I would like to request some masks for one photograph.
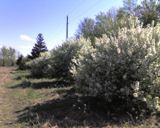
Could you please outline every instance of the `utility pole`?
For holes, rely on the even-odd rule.
[[[68,20],[68,15],[66,18],[66,41],[68,38],[68,23],[69,25]]]

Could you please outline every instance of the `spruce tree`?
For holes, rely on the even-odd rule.
[[[33,48],[31,52],[31,54],[30,58],[34,59],[35,58],[39,57],[40,55],[40,53],[48,51],[48,50],[45,43],[43,36],[40,32],[37,37],[37,42],[36,42],[34,47]]]

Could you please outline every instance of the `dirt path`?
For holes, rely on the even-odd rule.
[[[15,114],[13,112],[13,104],[12,104],[13,102],[11,98],[9,97],[10,91],[10,89],[7,89],[4,85],[11,82],[12,81],[11,74],[11,73],[14,69],[15,68],[10,68],[0,67],[0,128],[9,128],[9,124],[10,126],[14,120],[15,121],[16,120],[16,116],[14,116]]]

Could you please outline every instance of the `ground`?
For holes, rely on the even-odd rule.
[[[125,116],[119,115],[116,113],[108,111],[102,107],[100,103],[89,97],[82,97],[74,91],[74,89],[70,86],[65,84],[64,82],[53,79],[35,79],[31,78],[28,71],[17,71],[16,68],[8,68],[0,67],[0,128],[62,128],[73,127],[77,128],[82,127],[93,127],[116,128],[160,128],[160,123],[159,125],[160,120],[156,117],[149,118],[143,121],[135,122],[131,118],[128,120],[123,120]]]
[[[2,86],[10,82],[11,80],[10,72],[14,69],[10,68],[0,68],[0,127],[5,127],[6,124],[6,127],[15,120],[15,118],[11,113],[13,110],[11,101],[12,101],[8,96],[8,95],[10,91],[11,90],[9,90]]]

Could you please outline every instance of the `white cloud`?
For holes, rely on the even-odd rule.
[[[21,34],[20,37],[21,40],[23,41],[30,42],[34,42],[34,39],[33,39],[29,36],[25,34]]]

